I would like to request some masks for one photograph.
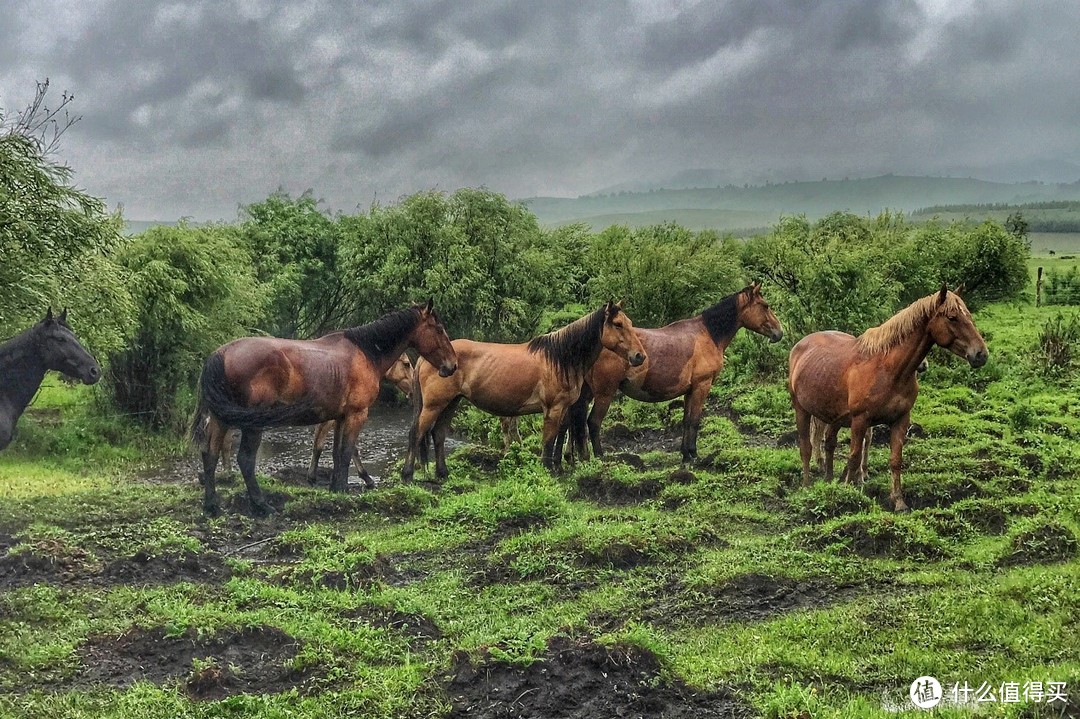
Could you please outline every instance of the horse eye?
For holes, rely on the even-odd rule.
[[[622,329],[625,325],[621,322],[616,322],[612,324],[614,325],[613,326],[618,329]]]

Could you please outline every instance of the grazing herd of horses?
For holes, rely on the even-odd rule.
[[[271,513],[255,476],[255,458],[265,428],[317,424],[309,478],[314,481],[320,454],[331,431],[334,438],[330,489],[343,492],[352,461],[368,487],[375,485],[356,454],[357,436],[385,378],[411,397],[414,413],[402,478],[412,479],[417,457],[426,462],[429,440],[434,447],[437,478],[447,477],[445,442],[455,410],[463,399],[503,419],[504,443],[516,433],[516,416],[543,414],[542,457],[547,468],[560,470],[564,446],[570,460],[603,455],[600,427],[617,391],[644,402],[664,402],[683,397],[682,460],[695,459],[704,403],[724,363],[725,350],[741,327],[779,342],[784,332],[756,283],[726,297],[697,315],[656,329],[636,328],[620,304],[610,302],[563,328],[515,345],[450,339],[430,302],[390,313],[370,323],[309,341],[245,336],[213,351],[203,366],[192,438],[201,450],[204,511],[219,512],[215,475],[231,427],[241,430],[237,460],[254,511]],[[818,465],[831,481],[838,429],[850,426],[852,440],[843,479],[856,485],[864,481],[870,431],[878,424],[890,426],[891,499],[897,512],[907,509],[900,483],[903,447],[927,354],[936,344],[979,368],[987,362],[987,347],[959,293],[944,286],[857,337],[837,331],[814,332],[801,339],[790,352],[787,384],[796,418],[804,485],[811,482],[811,462],[825,452]],[[90,384],[100,379],[101,369],[72,333],[63,312],[57,319],[50,310],[44,320],[0,346],[0,450],[10,442],[15,422],[30,401],[47,370],[56,370]],[[408,361],[407,349],[419,354],[415,366]]]

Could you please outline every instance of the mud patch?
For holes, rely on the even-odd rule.
[[[313,674],[310,670],[294,670],[289,665],[300,649],[300,644],[291,636],[274,627],[261,626],[223,632],[211,637],[203,637],[192,627],[181,636],[168,636],[163,626],[147,630],[135,626],[118,637],[99,635],[90,638],[77,650],[84,667],[74,680],[75,685],[104,685],[125,689],[139,680],[160,684],[178,684],[194,699],[218,699],[241,693],[279,693],[299,686]]]
[[[675,581],[659,593],[661,597],[643,611],[643,617],[656,624],[681,627],[694,626],[715,622],[753,622],[796,611],[824,608],[853,598],[867,591],[866,586],[855,584],[837,584],[826,578],[814,578],[802,580],[752,573],[737,576],[717,586],[690,590],[679,581]]]
[[[242,489],[228,498],[224,504],[225,511],[234,514],[240,514],[255,518],[262,518],[264,514],[252,507],[246,489]],[[264,500],[279,514],[285,507],[286,503],[292,499],[291,495],[284,492],[263,490]]]
[[[663,488],[661,484],[656,478],[639,478],[635,481],[626,481],[609,476],[606,472],[601,471],[597,473],[583,476],[578,479],[578,495],[605,504],[617,505],[634,503],[657,497]]]
[[[101,565],[92,554],[78,547],[72,547],[50,540],[45,540],[30,546],[17,545],[14,551],[8,551],[0,560],[0,589],[5,589],[42,583],[49,584],[60,584],[84,581],[94,576],[100,571]]]
[[[224,562],[220,554],[215,552],[199,553],[188,551],[172,555],[153,555],[142,550],[129,557],[114,560],[106,565],[103,574],[103,579],[108,583],[142,585],[181,582],[225,582],[231,575],[231,570]]]
[[[727,689],[710,692],[694,690],[679,680],[668,683],[661,681],[659,658],[646,650],[631,646],[603,647],[589,641],[557,637],[551,640],[543,657],[525,668],[488,659],[477,666],[459,654],[445,686],[452,709],[448,716],[453,718],[486,719],[513,717],[524,719],[592,719],[602,717],[663,717],[667,719],[738,719],[757,716],[752,708]]]
[[[629,452],[646,453],[652,451],[659,451],[670,452],[678,450],[681,440],[681,433],[675,431],[650,428],[631,429],[626,424],[616,422],[603,430],[602,438],[604,447],[609,450],[616,452]]]

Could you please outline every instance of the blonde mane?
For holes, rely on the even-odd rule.
[[[870,355],[885,352],[899,344],[918,328],[922,327],[931,317],[942,312],[949,313],[956,312],[971,315],[960,296],[949,290],[944,301],[938,304],[939,291],[917,300],[880,325],[866,330],[857,340],[857,346],[865,354]]]

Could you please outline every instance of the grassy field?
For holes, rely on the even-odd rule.
[[[43,392],[13,448],[0,456],[0,717],[416,717],[455,716],[884,717],[912,709],[907,691],[914,678],[933,674],[949,691],[954,683],[1066,682],[1069,703],[1026,702],[981,704],[978,716],[1031,717],[1080,716],[1080,442],[1080,392],[1075,375],[1046,377],[1038,368],[1036,336],[1057,308],[999,305],[975,313],[992,353],[989,364],[977,372],[937,349],[912,418],[921,426],[906,448],[905,490],[914,511],[899,516],[887,510],[887,450],[872,451],[870,480],[861,489],[820,483],[803,490],[782,377],[758,381],[732,361],[712,393],[696,466],[678,466],[678,408],[625,401],[615,406],[606,426],[610,457],[552,477],[537,463],[535,434],[504,456],[480,444],[455,453],[446,483],[387,484],[372,492],[337,496],[289,478],[265,478],[277,515],[253,520],[235,478],[224,485],[224,517],[202,517],[192,457],[172,456],[175,444],[132,440],[119,419],[94,419],[90,392],[56,387]],[[971,717],[971,706],[937,708],[941,717]]]

